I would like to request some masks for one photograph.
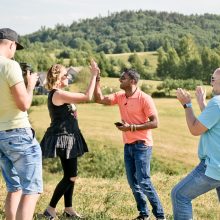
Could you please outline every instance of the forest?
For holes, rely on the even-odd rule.
[[[143,79],[158,79],[163,80],[167,78],[178,79],[198,79],[205,83],[209,83],[210,75],[214,69],[220,66],[220,34],[220,16],[212,14],[196,15],[184,15],[177,13],[146,11],[138,10],[140,11],[124,11],[110,14],[105,17],[96,17],[92,19],[86,19],[75,21],[69,26],[58,24],[53,28],[47,28],[42,26],[40,30],[28,35],[22,36],[21,41],[28,49],[18,53],[16,59],[21,62],[27,62],[32,64],[35,70],[40,71],[45,71],[52,63],[57,62],[62,63],[68,66],[85,66],[92,57],[97,60],[104,76],[117,77],[120,72],[125,68],[135,68],[141,75]],[[157,67],[155,71],[149,70],[150,63],[147,58],[142,60],[138,57],[137,52],[157,51],[158,59]],[[131,55],[126,63],[113,57],[107,59],[106,54],[114,54],[118,53],[131,53]]]

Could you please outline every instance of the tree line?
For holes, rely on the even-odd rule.
[[[140,11],[124,11],[117,13],[113,13],[106,17],[98,17],[91,19],[84,19],[77,22],[73,22],[70,26],[58,25],[53,29],[43,27],[38,31],[30,35],[22,36],[21,40],[27,49],[16,54],[16,59],[20,62],[26,62],[31,64],[34,71],[45,71],[54,63],[60,63],[66,66],[87,66],[91,58],[95,58],[101,69],[103,76],[118,77],[124,68],[134,68],[140,73],[142,79],[160,79],[164,80],[168,78],[176,80],[196,79],[200,80],[204,83],[209,83],[210,75],[214,69],[220,66],[220,52],[219,54],[220,31],[219,16],[210,14],[185,16],[177,13],[146,11],[138,10]],[[157,51],[158,55],[158,62],[156,72],[149,71],[150,63],[147,58],[141,60],[137,52],[140,51]],[[112,53],[122,53],[125,52],[132,52],[127,61],[123,61],[112,56],[109,59],[105,54]]]
[[[175,79],[195,79],[200,80],[208,85],[210,82],[210,77],[214,70],[220,66],[220,53],[219,48],[211,49],[205,46],[203,47],[198,47],[193,40],[192,36],[187,35],[179,41],[179,45],[175,48],[169,45],[169,41],[166,46],[167,47],[162,47],[158,49],[158,57],[157,76],[162,79],[168,78]]]
[[[195,41],[198,45],[205,46],[209,48],[215,48],[219,46],[220,38],[220,22],[219,24],[220,16],[218,15],[209,14],[199,15],[184,15],[177,13],[160,12],[139,10],[140,11],[126,11],[113,13],[105,17],[96,17],[92,19],[83,19],[78,21],[73,21],[72,24],[67,26],[58,24],[53,29],[42,26],[40,30],[28,35],[23,36],[24,41],[32,43],[37,42],[50,43],[54,44],[54,48],[58,45],[80,50],[93,50],[94,52],[115,53],[135,52],[146,51],[154,51],[163,46],[169,41],[172,47],[176,48],[178,40],[189,33],[194,37]]]

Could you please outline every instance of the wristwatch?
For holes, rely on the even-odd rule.
[[[185,108],[192,108],[192,103],[190,102],[191,103],[187,103],[182,106]]]

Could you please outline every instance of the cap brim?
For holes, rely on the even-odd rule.
[[[25,48],[20,44],[16,42],[17,45],[16,50],[21,50]]]

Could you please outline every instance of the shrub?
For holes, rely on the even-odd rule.
[[[123,176],[124,172],[123,154],[120,153],[117,149],[111,148],[102,149],[98,148],[100,149],[95,149],[91,150],[91,152],[85,154],[84,156],[80,158],[79,167],[80,176],[83,177],[90,177],[111,178],[117,178]],[[55,158],[51,159],[44,159],[43,162],[44,169],[52,173],[62,172],[62,168],[58,158]]]
[[[102,94],[105,95],[111,94],[116,92],[119,91],[118,89],[106,86],[105,86],[103,87],[102,88]]]
[[[123,155],[123,151],[121,151],[116,148],[110,147],[106,147],[106,144],[102,147],[92,146],[95,145],[100,145],[96,142],[91,143],[91,147],[90,152],[85,154],[83,157],[79,158],[78,168],[80,177],[91,178],[89,177],[102,178],[109,179],[114,178],[116,179],[121,177],[125,174],[124,165]],[[158,172],[165,173],[169,175],[176,175],[184,173],[187,169],[183,167],[181,163],[170,162],[162,160],[153,156],[151,163],[151,173],[153,174]],[[43,159],[43,166],[45,171],[52,173],[62,172],[62,167],[58,158],[51,159]]]
[[[123,176],[124,172],[124,169],[123,154],[116,149],[114,148],[107,148],[103,149],[95,149],[80,159],[79,168],[82,171],[81,176],[88,177],[92,177],[111,178],[117,178]]]
[[[178,88],[182,88],[188,90],[193,90],[197,87],[195,86],[203,85],[202,81],[200,80],[191,79],[183,80],[176,80],[168,78],[167,78],[160,84],[157,87],[158,90],[164,90],[166,94],[167,93],[168,93],[170,97],[171,93],[172,92],[170,91],[175,90]]]
[[[39,96],[34,96],[32,102],[32,106],[38,106],[43,105],[47,103],[47,96],[45,95],[37,95]]]
[[[152,93],[151,96],[155,98],[159,98],[166,97],[166,96],[165,92],[161,91],[156,91]]]
[[[153,86],[145,83],[144,82],[141,86],[141,90],[146,93],[149,94],[151,94]]]

